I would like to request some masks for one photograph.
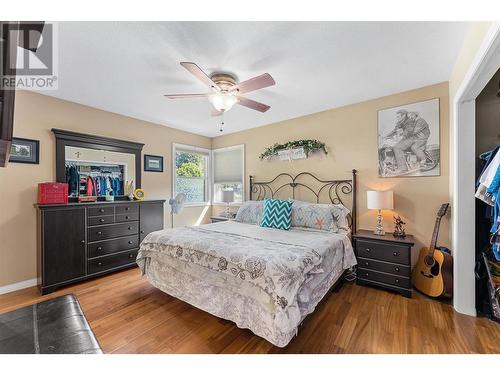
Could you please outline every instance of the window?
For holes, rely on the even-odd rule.
[[[210,201],[209,185],[209,179],[210,175],[209,166],[210,151],[205,149],[189,146],[174,144],[173,149],[174,196],[180,193],[186,194],[186,203],[192,205],[201,204],[205,204]]]
[[[214,186],[213,190],[214,194],[213,199],[213,203],[222,203],[222,190],[234,190],[234,203],[242,203],[244,198],[244,145],[240,145],[230,147],[213,150],[213,166]]]

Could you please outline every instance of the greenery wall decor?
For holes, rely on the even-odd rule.
[[[259,156],[261,160],[266,159],[270,159],[278,155],[278,151],[289,149],[303,148],[305,153],[307,157],[312,153],[322,151],[326,156],[328,153],[326,149],[325,143],[319,141],[317,140],[307,139],[305,140],[299,140],[286,142],[285,144],[280,144],[276,143],[273,145],[265,149],[265,151]]]

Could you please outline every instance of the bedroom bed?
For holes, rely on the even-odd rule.
[[[356,219],[355,179],[357,171],[353,171],[351,179],[322,181],[306,171],[294,177],[288,174],[281,174],[271,181],[257,182],[250,178],[250,201],[243,204],[238,213],[236,220],[203,225],[196,227],[184,227],[154,232],[148,235],[141,244],[137,259],[137,263],[152,285],[166,293],[221,318],[233,321],[241,328],[247,328],[280,348],[286,346],[297,333],[299,325],[315,308],[332,287],[340,282],[345,271],[356,264],[355,258],[350,239],[351,232],[355,231]],[[291,193],[288,197],[295,198],[300,188],[315,196],[312,203],[294,200],[295,222],[302,225],[286,230],[258,226],[262,198],[286,196],[285,188]],[[308,226],[307,221],[313,218],[311,212],[333,212],[332,225],[322,228],[323,221],[316,218],[313,225]],[[305,178],[311,178],[318,187],[314,188],[301,181]],[[346,209],[343,203],[349,197],[351,202],[351,210]],[[318,204],[322,196],[328,201],[330,205]],[[279,183],[283,178],[290,179],[285,183]]]

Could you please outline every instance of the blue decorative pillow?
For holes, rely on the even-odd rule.
[[[260,224],[261,227],[269,227],[278,229],[289,230],[291,226],[291,217],[293,201],[289,200],[269,199],[269,198],[264,200],[264,210],[262,218]]]

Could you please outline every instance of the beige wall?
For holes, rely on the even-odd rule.
[[[430,241],[436,213],[441,203],[448,201],[448,175],[449,171],[448,154],[449,141],[448,134],[448,83],[443,83],[344,107],[334,109],[237,133],[215,138],[211,147],[216,148],[245,143],[246,157],[246,176],[255,175],[257,179],[269,178],[280,172],[297,173],[303,171],[310,171],[326,179],[339,178],[349,178],[350,170],[354,168],[358,170],[358,215],[360,228],[374,229],[376,212],[366,210],[366,191],[372,189],[393,189],[395,194],[395,210],[407,223],[407,232],[415,235],[417,239],[417,249]],[[429,99],[440,98],[441,176],[433,177],[379,178],[377,166],[377,110]],[[328,156],[314,155],[308,159],[285,162],[277,160],[271,161],[260,161],[258,155],[268,146],[276,142],[280,143],[305,138],[317,139],[326,143],[329,151]],[[445,217],[439,243],[446,245],[450,245],[450,236],[447,216]],[[393,223],[391,211],[384,214],[386,230],[393,230]],[[214,213],[220,212],[220,207],[214,207]]]
[[[211,148],[211,139],[88,107],[38,94],[21,91],[17,93],[14,124],[14,136],[40,140],[40,165],[11,163],[5,168],[0,169],[0,286],[36,278],[36,212],[33,206],[37,198],[37,182],[55,181],[55,139],[50,129],[57,128],[144,143],[143,153],[164,156],[164,173],[142,172],[142,186],[145,190],[148,198],[156,198],[169,199],[171,192],[171,151],[173,142],[188,144],[207,148]],[[193,224],[207,221],[210,209],[204,207],[187,207],[175,220],[176,225]],[[167,204],[165,210],[165,227],[170,226],[170,216]]]

